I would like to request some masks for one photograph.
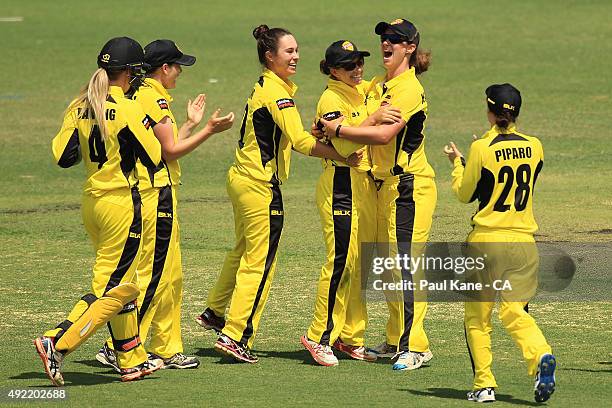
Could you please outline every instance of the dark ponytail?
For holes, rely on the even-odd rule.
[[[257,42],[257,48],[259,61],[263,66],[267,66],[267,62],[265,54],[269,51],[274,54],[276,54],[278,50],[278,45],[279,39],[286,35],[292,35],[292,33],[283,28],[274,28],[270,29],[267,25],[263,24],[255,28],[252,33]]]
[[[515,122],[516,118],[511,112],[507,110],[503,110],[500,114],[494,114],[495,116],[495,122],[498,127],[502,129],[507,129],[510,124]]]
[[[330,68],[327,63],[325,59],[324,59],[320,61],[320,72],[325,75],[330,75],[331,73]]]

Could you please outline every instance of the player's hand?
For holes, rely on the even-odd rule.
[[[359,166],[363,157],[365,148],[362,148],[353,153],[347,157],[346,162],[350,167],[355,167]]]
[[[195,128],[201,122],[205,110],[206,102],[206,94],[199,94],[192,103],[190,99],[187,105],[187,113],[188,121],[192,123]]]
[[[341,116],[336,119],[331,121],[326,120],[323,118],[320,119],[320,121],[323,126],[323,131],[325,135],[325,136],[330,137],[335,136],[335,134],[337,127],[341,124],[345,117]]]
[[[462,158],[463,156],[462,154],[453,142],[452,141],[448,143],[450,144],[444,146],[443,150],[449,159],[451,163],[454,163],[455,159],[458,157]]]
[[[214,111],[214,112],[209,119],[206,126],[211,134],[219,133],[231,128],[233,125],[235,117],[233,111],[224,116],[219,116],[221,109],[219,108]]]
[[[377,125],[384,124],[391,124],[399,122],[402,120],[401,111],[399,108],[394,107],[390,105],[382,105],[379,109],[372,114],[372,117]]]
[[[322,130],[318,128],[317,124],[316,119],[315,119],[312,124],[311,129],[311,134],[316,138],[320,140],[325,138],[325,135]]]

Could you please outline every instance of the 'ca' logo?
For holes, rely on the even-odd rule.
[[[102,61],[105,62],[109,62],[110,58],[110,55],[108,54],[104,54],[102,57]]]

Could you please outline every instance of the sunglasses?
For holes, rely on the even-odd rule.
[[[352,71],[359,67],[363,67],[364,63],[364,59],[360,59],[360,60],[350,62],[342,64],[337,67],[338,68],[348,71]]]
[[[407,42],[410,43],[411,41],[407,37],[396,34],[382,34],[380,37],[381,44],[382,43],[386,41],[387,41],[392,44],[399,44],[403,42]]]

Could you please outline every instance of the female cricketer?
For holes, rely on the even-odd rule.
[[[196,61],[195,57],[185,54],[170,40],[156,40],[145,46],[145,62],[148,66],[145,82],[133,96],[143,109],[150,121],[155,135],[161,144],[163,161],[157,169],[149,170],[139,161],[136,166],[142,203],[143,233],[142,237],[143,245],[137,270],[140,295],[138,299],[140,331],[141,338],[145,341],[151,328],[151,336],[147,350],[153,358],[163,360],[163,368],[198,368],[199,362],[196,357],[184,355],[181,335],[182,273],[178,216],[177,211],[177,198],[181,172],[178,160],[196,148],[213,134],[229,129],[233,125],[234,113],[219,118],[220,109],[215,111],[203,129],[198,132],[192,133],[202,120],[205,106],[205,95],[199,94],[193,102],[189,101],[187,108],[187,120],[179,129],[171,108],[172,97],[167,90],[176,88],[176,81],[182,71],[182,66],[192,66]],[[95,357],[104,364],[117,368],[110,338]]]
[[[137,158],[149,169],[155,169],[161,160],[161,148],[150,129],[151,123],[138,104],[125,98],[123,93],[140,82],[144,56],[141,46],[131,38],[122,37],[109,40],[98,55],[98,68],[80,94],[67,108],[62,127],[52,143],[53,154],[58,165],[65,168],[75,165],[82,159],[86,165],[87,174],[82,201],[83,222],[96,250],[96,258],[93,270],[92,292],[83,296],[62,323],[34,340],[35,347],[43,362],[46,373],[55,386],[64,385],[61,366],[65,356],[73,351],[103,325],[108,322],[113,344],[117,352],[122,381],[131,381],[156,371],[161,365],[148,361],[146,352],[139,339],[136,301],[139,291],[136,281],[136,266],[141,244],[142,223],[141,216],[141,201],[134,172]]]
[[[228,173],[227,186],[234,212],[236,240],[235,247],[227,256],[217,282],[210,292],[208,298],[208,308],[196,319],[202,326],[220,331],[219,338],[215,345],[215,349],[242,362],[255,363],[258,359],[250,350],[269,291],[274,271],[278,245],[283,224],[284,213],[280,185],[288,176],[292,149],[306,155],[332,159],[342,162],[346,160],[331,147],[318,141],[304,130],[298,110],[293,98],[298,87],[288,79],[296,72],[299,55],[297,42],[290,32],[282,28],[269,28],[265,25],[261,25],[252,32],[256,39],[259,59],[264,69],[247,102],[234,162]],[[362,155],[356,154],[350,156],[353,164],[358,163]],[[227,323],[223,319],[228,302]]]
[[[328,141],[342,156],[347,157],[356,151],[363,150],[364,155],[360,164],[352,168],[342,162],[326,159],[322,159],[323,171],[317,184],[316,199],[324,234],[327,258],[320,275],[313,319],[306,335],[301,337],[301,342],[317,363],[326,366],[338,365],[338,361],[329,345],[357,360],[374,361],[377,355],[367,351],[364,337],[367,320],[367,313],[361,294],[361,242],[374,242],[376,238],[376,192],[372,179],[368,176],[371,166],[366,146],[333,136]],[[321,73],[330,77],[317,105],[317,118],[345,117],[345,123],[351,126],[375,125],[385,110],[377,111],[372,117],[368,117],[365,102],[365,84],[362,78],[365,57],[371,54],[366,51],[359,51],[351,41],[339,40],[329,45],[320,64]],[[390,121],[402,119],[397,116]]]
[[[386,75],[374,78],[369,87],[367,103],[369,113],[387,103],[401,110],[402,120],[395,124],[379,126],[351,127],[343,125],[341,119],[331,122],[322,120],[327,135],[334,135],[358,143],[371,145],[372,174],[377,186],[377,242],[389,244],[389,256],[402,255],[419,256],[428,238],[437,197],[434,172],[425,155],[423,130],[427,114],[427,104],[423,88],[416,76],[426,71],[430,62],[430,54],[419,50],[420,33],[409,20],[397,19],[389,23],[381,22],[376,25],[374,32],[380,36],[381,48]],[[380,357],[395,357],[394,370],[411,370],[419,368],[433,357],[423,325],[427,304],[422,293],[418,296],[407,288],[390,294],[385,293],[390,314],[387,324],[386,342],[372,350]],[[415,278],[409,269],[392,271],[390,279],[397,281],[412,281],[420,275],[418,270]]]
[[[534,187],[543,165],[543,151],[541,143],[537,138],[518,132],[515,122],[519,114],[522,101],[520,93],[514,86],[507,84],[492,85],[486,89],[487,115],[492,128],[479,139],[472,142],[467,163],[453,142],[444,147],[444,151],[453,165],[452,178],[452,188],[460,201],[466,203],[479,200],[479,207],[472,219],[473,229],[467,239],[470,246],[487,255],[483,279],[491,280],[500,277],[508,277],[511,281],[521,283],[521,293],[514,287],[514,293],[502,291],[498,317],[521,350],[528,366],[528,374],[535,377],[535,401],[540,402],[548,401],[555,388],[555,376],[556,360],[549,345],[534,320],[525,309],[537,286],[538,253],[533,236],[538,228],[533,213],[533,201]],[[465,333],[474,374],[473,390],[468,393],[468,400],[482,402],[495,401],[495,389],[497,384],[491,370],[492,358],[490,334],[492,330],[491,317],[496,298],[493,294],[490,298],[465,303]]]

